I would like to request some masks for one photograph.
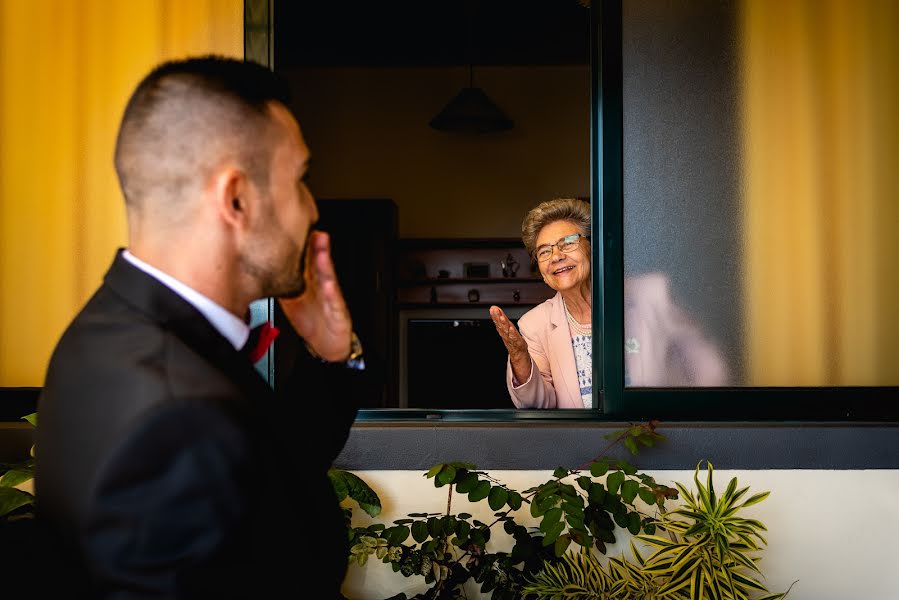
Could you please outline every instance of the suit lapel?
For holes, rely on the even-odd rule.
[[[554,386],[559,389],[558,381],[560,373],[564,391],[565,407],[577,407],[581,398],[579,385],[576,377],[577,371],[571,337],[560,292],[550,300],[552,308],[550,315],[551,329],[549,335],[550,339],[551,357],[557,361],[557,368],[553,372]]]
[[[243,393],[243,398],[235,401],[234,409],[244,412],[249,410],[247,399],[267,399],[272,397],[273,392],[248,359],[234,349],[230,342],[219,333],[206,318],[189,303],[162,283],[135,267],[122,257],[119,250],[104,280],[105,284],[125,301],[170,332],[199,355],[219,369],[223,375],[237,385]]]

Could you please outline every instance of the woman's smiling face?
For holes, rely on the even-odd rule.
[[[590,274],[590,261],[589,242],[582,237],[573,251],[567,253],[559,251],[556,247],[552,247],[552,253],[549,259],[538,264],[543,280],[554,290],[563,292],[589,286]],[[556,244],[565,236],[581,233],[576,223],[566,220],[550,222],[542,228],[537,237],[536,248]]]

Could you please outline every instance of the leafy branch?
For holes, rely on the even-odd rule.
[[[32,516],[31,509],[34,503],[34,495],[17,487],[33,479],[35,467],[34,462],[34,445],[31,450],[31,458],[16,464],[0,464],[0,514],[0,518],[14,519],[19,518],[27,518]],[[22,417],[34,427],[37,423],[37,413],[33,413]]]
[[[406,576],[422,575],[431,588],[416,599],[456,598],[464,583],[471,579],[480,584],[482,592],[492,592],[493,599],[517,598],[528,577],[544,569],[544,564],[560,561],[573,542],[583,549],[595,548],[602,553],[606,553],[606,544],[615,543],[617,526],[634,534],[655,532],[656,515],[645,513],[636,502],[637,498],[658,512],[664,510],[664,500],[677,498],[677,490],[658,483],[626,461],[605,456],[614,446],[621,444],[635,456],[641,447],[653,447],[665,437],[656,431],[658,423],[653,421],[644,425],[632,425],[604,436],[611,441],[602,452],[589,463],[577,469],[557,468],[549,481],[521,492],[510,488],[470,463],[452,462],[435,465],[425,474],[438,488],[448,486],[446,513],[413,513],[389,526],[381,523],[350,529],[351,559],[363,566],[372,555]],[[453,491],[466,495],[471,503],[486,501],[495,514],[491,523],[484,523],[467,513],[452,514]],[[515,542],[510,552],[490,552],[487,548],[492,529],[500,523]],[[540,520],[538,527],[524,527],[515,521],[513,513],[528,504],[531,516]],[[587,467],[591,476],[583,474]]]

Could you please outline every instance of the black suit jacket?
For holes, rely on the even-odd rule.
[[[245,357],[231,346],[196,309],[162,284],[128,263],[118,254],[102,285],[67,329],[53,353],[38,407],[35,490],[38,517],[56,533],[61,550],[85,569],[88,595],[95,597],[267,597],[338,598],[348,556],[345,525],[326,472],[344,444],[356,412],[351,401],[353,371],[305,357],[276,395]],[[326,444],[311,442],[312,429]]]

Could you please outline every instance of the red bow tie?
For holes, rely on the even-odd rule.
[[[249,348],[249,357],[252,363],[258,362],[267,352],[272,343],[279,336],[279,330],[265,321],[263,324],[253,329],[247,342],[247,348]]]

